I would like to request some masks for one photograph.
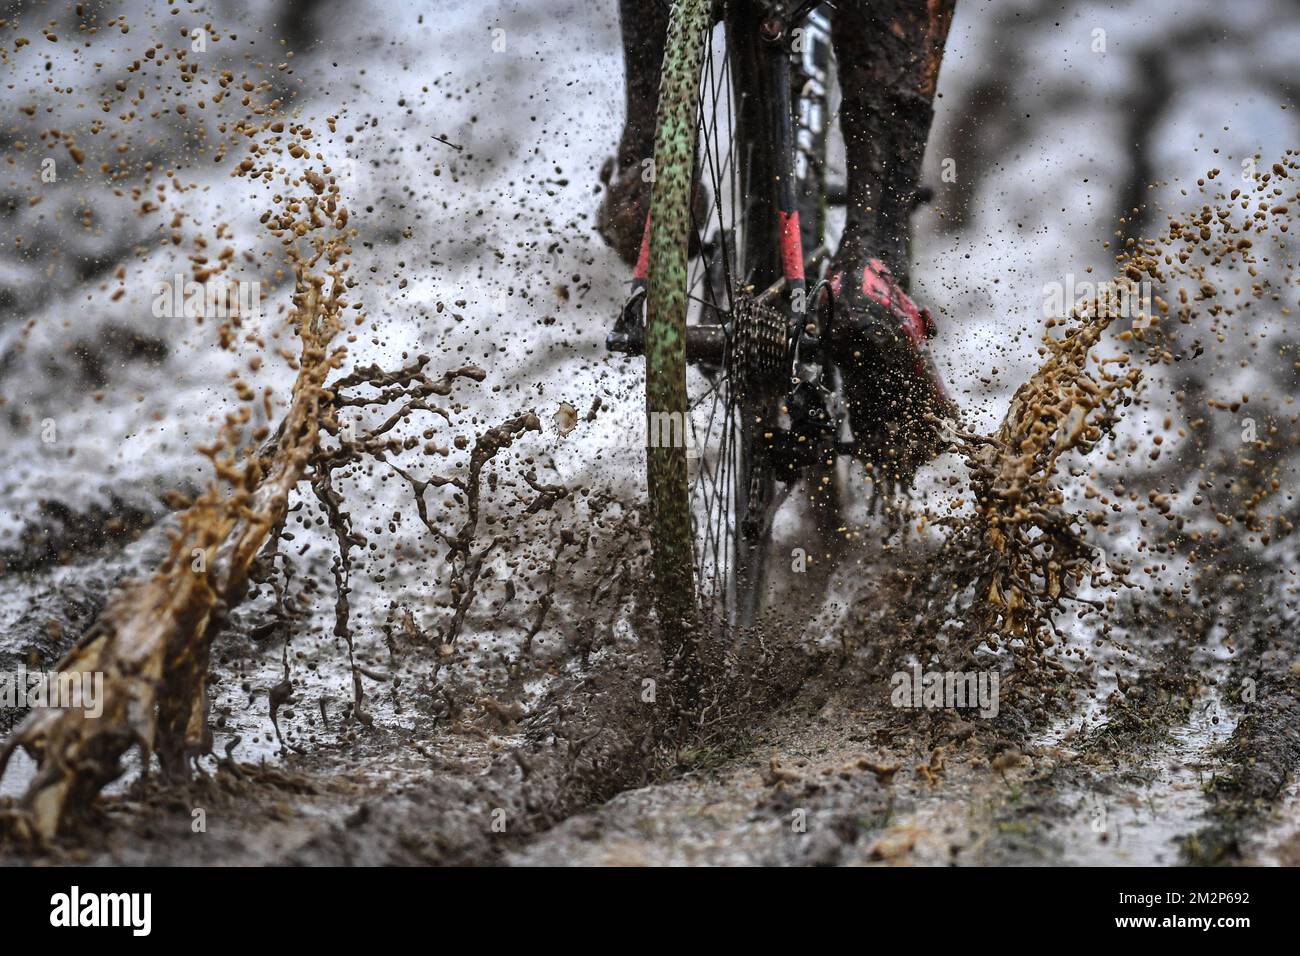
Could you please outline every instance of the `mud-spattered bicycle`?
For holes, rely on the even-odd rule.
[[[654,151],[654,184],[632,291],[608,339],[609,349],[646,358],[647,459],[657,607],[664,620],[689,621],[699,608],[707,620],[735,627],[750,625],[763,604],[774,515],[799,478],[809,475],[829,505],[837,456],[852,454],[839,373],[827,350],[835,300],[825,279],[827,206],[842,198],[842,190],[828,189],[826,156],[833,78],[829,3],[770,0],[679,0],[673,5],[662,71]]]

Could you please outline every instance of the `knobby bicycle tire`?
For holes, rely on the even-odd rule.
[[[647,419],[652,439],[655,420],[683,423],[681,434],[705,427],[703,455],[692,477],[685,442],[646,442],[656,605],[671,655],[686,650],[700,619],[738,626],[752,622],[763,594],[772,516],[779,492],[770,466],[757,450],[765,424],[775,416],[779,396],[746,394],[731,377],[734,369],[728,358],[703,390],[713,395],[713,408],[693,404],[688,388],[686,333],[688,314],[729,327],[729,352],[737,350],[733,310],[743,289],[746,296],[781,276],[781,246],[773,168],[773,123],[764,57],[784,54],[764,48],[741,3],[725,18],[722,65],[718,67],[712,33],[714,12],[711,0],[680,0],[671,16],[662,71],[656,128],[648,253],[645,342]],[[700,223],[696,180],[711,190],[709,212]]]

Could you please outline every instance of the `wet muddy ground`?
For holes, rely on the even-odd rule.
[[[1225,699],[1238,667],[1210,647],[1191,647],[1186,655],[1155,644],[1134,649],[1149,665],[1125,689],[1047,718],[1005,700],[996,718],[892,707],[890,677],[907,651],[907,635],[858,630],[851,604],[831,649],[770,637],[772,659],[746,662],[764,682],[743,710],[683,746],[665,747],[650,740],[651,708],[641,697],[643,675],[659,672],[652,649],[612,648],[552,689],[553,697],[519,716],[483,704],[450,726],[422,715],[400,723],[386,719],[298,753],[236,746],[228,759],[201,761],[202,772],[188,784],[139,783],[119,788],[51,852],[54,860],[94,863],[506,863],[519,865],[796,864],[880,865],[1294,863],[1298,837],[1292,781],[1300,750],[1295,718],[1295,647],[1277,647],[1245,667],[1264,682],[1250,707]],[[256,665],[256,643],[236,632],[224,635],[218,655]],[[265,719],[267,702],[252,694],[239,724],[255,726]],[[863,620],[886,595],[868,589],[857,600]]]
[[[617,21],[559,3],[452,7],[437,24],[412,16],[399,40],[373,27],[373,9],[303,4],[297,20],[270,3],[238,23],[250,51],[170,60],[171,24],[132,4],[120,23],[57,27],[94,53],[42,38],[40,21],[0,23],[6,59],[33,58],[3,133],[6,155],[0,427],[5,441],[0,523],[0,671],[52,669],[106,616],[120,639],[159,619],[116,597],[130,580],[158,580],[177,541],[228,521],[257,540],[256,561],[212,547],[211,615],[175,628],[166,656],[188,679],[160,683],[163,705],[204,700],[202,729],[156,727],[170,766],[123,745],[121,771],[97,798],[74,799],[58,836],[34,843],[20,823],[38,765],[19,748],[0,779],[2,862],[383,864],[1300,864],[1300,643],[1296,626],[1295,258],[1288,226],[1299,174],[1286,66],[1295,15],[1253,9],[1231,20],[1207,3],[1176,44],[1156,19],[1097,18],[1121,43],[1094,60],[1091,12],[1002,8],[955,22],[927,178],[951,155],[963,174],[918,216],[918,290],[942,315],[937,351],[966,412],[950,447],[892,512],[867,514],[868,481],[858,468],[843,472],[844,525],[822,541],[798,492],[777,522],[775,609],[752,634],[710,634],[702,703],[683,718],[675,713],[651,607],[637,414],[643,382],[635,364],[603,354],[603,327],[622,296],[622,272],[591,231],[599,168],[618,131],[603,103],[618,102]],[[1117,321],[1077,365],[1041,346],[1043,283],[1115,270],[1116,251],[1172,305],[1158,336]],[[160,318],[150,308],[154,279],[209,270],[211,256],[265,282],[267,316],[248,327]],[[230,474],[196,520],[229,415],[245,414],[228,452],[279,440],[278,422],[309,405],[311,422],[265,457],[303,470],[282,500],[242,499]],[[293,323],[330,310],[301,294],[325,268],[286,250],[285,233],[348,259],[359,324],[340,323],[332,354]],[[931,669],[998,675],[996,708],[900,706],[897,681]],[[1021,90],[999,34],[1055,68]],[[1132,144],[1127,114],[1161,116],[1161,137]],[[1200,77],[1201,37],[1222,35],[1225,62]],[[41,184],[35,163],[51,149],[77,171]],[[95,139],[101,100],[109,103],[122,149]],[[299,374],[333,358],[331,399]],[[0,709],[0,733],[9,738],[26,714]],[[160,63],[157,85],[139,81],[139,58]],[[217,3],[215,36],[232,14]]]

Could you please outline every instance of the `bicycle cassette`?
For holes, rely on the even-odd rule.
[[[736,300],[732,313],[733,325],[730,362],[732,379],[741,395],[748,400],[762,400],[778,394],[789,386],[791,360],[790,337],[786,319],[779,310],[759,303],[752,298],[742,297]]]

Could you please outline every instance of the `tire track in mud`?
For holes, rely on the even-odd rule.
[[[988,831],[973,861],[983,864],[1089,862],[1151,862],[1146,856],[1152,853],[1158,862],[1171,862],[1176,849],[1144,837],[1134,851],[1142,857],[1129,860],[1127,846],[1166,811],[1165,802],[1179,802],[1186,813],[1186,781],[1180,780],[1178,770],[1206,759],[1201,746],[1183,736],[1204,677],[1194,660],[1211,628],[1201,627],[1199,635],[1188,640],[1173,639],[1155,644],[1143,651],[1145,662],[1131,681],[1118,677],[1119,687],[1110,694],[1090,729],[1057,724],[1024,748],[1033,761],[1002,790],[989,795]],[[1151,811],[1151,817],[1143,822],[1141,808]],[[1157,830],[1178,824],[1163,820]],[[1126,821],[1121,807],[1134,812]],[[1176,835],[1168,831],[1166,844]]]
[[[381,798],[342,825],[332,827],[293,853],[290,862],[309,864],[484,864],[497,862],[531,838],[624,791],[674,777],[681,772],[681,763],[715,751],[762,715],[793,697],[825,661],[792,648],[769,649],[756,642],[748,653],[714,659],[701,690],[702,710],[684,725],[672,707],[646,699],[646,678],[655,680],[659,698],[672,678],[655,651],[645,650],[622,656],[602,655],[585,674],[557,682],[544,701],[520,722],[526,727],[521,739],[496,751],[481,774],[436,774],[396,799]]]
[[[992,837],[981,847],[981,863],[1024,862],[1026,848],[1038,846],[1043,862],[1144,862],[1152,852],[1163,862],[1219,864],[1245,861],[1253,846],[1252,836],[1269,822],[1300,762],[1300,738],[1294,641],[1273,612],[1260,612],[1259,594],[1243,600],[1232,582],[1270,569],[1237,550],[1230,559],[1203,569],[1196,594],[1172,608],[1158,603],[1132,609],[1127,623],[1135,633],[1151,633],[1162,627],[1174,630],[1167,639],[1132,647],[1145,662],[1131,681],[1120,677],[1093,727],[1076,734],[1068,730],[1061,745],[1042,749],[1051,759],[991,808]],[[1235,655],[1228,665],[1214,658],[1216,637]],[[1139,859],[1126,858],[1126,842]],[[1232,723],[1230,731],[1219,727],[1221,719]],[[1121,807],[1133,811],[1126,821]]]
[[[1230,737],[1219,750],[1216,772],[1206,785],[1207,823],[1181,839],[1183,859],[1188,863],[1208,865],[1243,862],[1260,848],[1256,836],[1273,819],[1300,764],[1300,659],[1294,603],[1285,600],[1270,567],[1241,551],[1234,553],[1234,573],[1215,583],[1221,603],[1228,605],[1223,627],[1240,646],[1228,672],[1222,703],[1239,715]],[[1266,593],[1254,591],[1262,585]]]
[[[845,862],[869,843],[868,837],[885,827],[901,803],[889,781],[893,767],[864,757],[862,734],[827,733],[845,726],[860,727],[861,712],[843,710],[837,703],[818,708],[805,696],[739,736],[728,750],[712,749],[694,754],[695,763],[673,779],[622,793],[603,805],[575,816],[507,856],[514,865],[829,865]]]
[[[857,680],[829,686],[824,675],[807,684],[798,698],[736,740],[731,752],[713,751],[677,778],[620,794],[604,805],[576,815],[506,857],[515,865],[946,865],[969,862],[969,850],[979,847],[988,823],[984,811],[1004,772],[1026,758],[995,732],[985,738],[971,723],[960,721],[920,734],[913,719],[889,708],[887,681],[868,691]]]
[[[1134,599],[1113,623],[1134,636],[1124,646],[1137,668],[1115,659],[1115,689],[1081,727],[1072,719],[1045,720],[1041,711],[1013,699],[1008,711],[992,721],[955,721],[944,715],[901,713],[886,706],[888,670],[897,665],[901,631],[876,630],[867,647],[806,683],[796,699],[736,743],[736,753],[721,753],[678,778],[628,791],[541,834],[506,858],[516,864],[878,864],[1175,863],[1203,812],[1220,821],[1201,831],[1200,844],[1240,837],[1265,821],[1296,763],[1296,732],[1277,732],[1294,713],[1296,697],[1270,679],[1259,687],[1273,706],[1238,723],[1226,745],[1216,744],[1217,708],[1240,673],[1276,675],[1292,648],[1274,638],[1266,658],[1258,641],[1241,643],[1230,670],[1216,655],[1216,643],[1233,626],[1191,593],[1172,606],[1157,593]],[[1223,594],[1229,586],[1214,573],[1204,576],[1205,593]],[[1242,771],[1226,778],[1218,769],[1227,751]]]
[[[837,649],[789,702],[740,731],[722,746],[697,749],[674,777],[623,793],[603,805],[579,813],[510,854],[507,862],[520,865],[592,864],[705,865],[869,865],[910,862],[950,865],[980,839],[980,801],[972,798],[1024,758],[1016,744],[1020,729],[1034,719],[1019,713],[988,721],[968,720],[954,713],[898,709],[891,702],[891,678],[915,653],[914,604],[906,597],[919,578],[909,573],[935,560],[925,549],[906,555],[889,547],[863,562],[847,562],[843,572],[859,578],[858,594],[821,644]],[[773,617],[772,628],[798,634],[808,622]]]

